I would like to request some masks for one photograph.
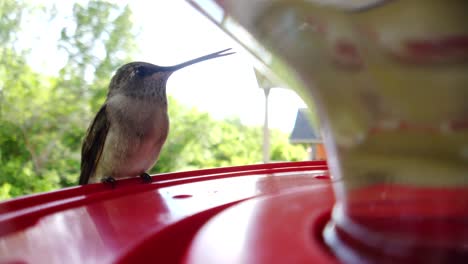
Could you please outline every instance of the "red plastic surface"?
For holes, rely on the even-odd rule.
[[[323,245],[320,233],[334,202],[325,162],[290,162],[221,168],[165,174],[153,176],[153,184],[143,184],[138,178],[119,181],[115,190],[99,184],[76,187],[12,200],[0,204],[0,263],[133,263],[142,262],[175,263],[243,263],[243,259],[250,262],[283,263],[288,260],[309,260],[318,263],[333,263],[334,259]],[[219,254],[213,254],[214,248]]]
[[[324,233],[325,239],[337,255],[342,257],[348,263],[468,263],[468,216],[467,212],[468,188],[461,186],[456,188],[408,186],[388,184],[384,185],[375,185],[355,190],[347,194],[347,202],[335,205],[333,221],[330,221]],[[368,197],[375,197],[378,193],[383,199],[369,201]],[[385,196],[394,198],[385,200]]]
[[[193,240],[185,257],[185,263],[313,263],[338,263],[325,246],[322,239],[322,231],[330,216],[330,209],[334,202],[331,187],[326,184],[316,184],[318,185],[292,189],[285,193],[254,199],[237,204],[215,216],[202,227]]]

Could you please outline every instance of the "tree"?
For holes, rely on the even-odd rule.
[[[27,64],[27,51],[15,49],[17,41],[15,37],[21,29],[23,14],[33,15],[38,10],[52,17],[52,8],[43,8],[29,7],[24,4],[9,0],[2,0],[1,4],[0,33],[2,60],[0,68],[0,115],[0,199],[34,192],[43,191],[76,184],[79,172],[81,139],[97,106],[103,102],[109,77],[115,68],[131,57],[131,52],[134,47],[131,29],[131,12],[128,7],[120,8],[116,5],[101,1],[89,1],[86,5],[74,4],[71,21],[74,26],[62,29],[59,46],[68,52],[68,63],[62,68],[57,76],[45,76],[33,71]],[[102,46],[106,53],[101,54],[96,50],[96,46]],[[88,72],[95,72],[90,79],[86,77]]]

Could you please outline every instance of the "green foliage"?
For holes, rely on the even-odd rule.
[[[214,120],[206,113],[201,113],[195,109],[191,109],[179,104],[173,99],[169,97],[169,113],[171,120],[171,128],[168,139],[162,151],[159,161],[152,171],[153,173],[195,169],[200,168],[241,165],[260,163],[262,159],[263,128],[242,125],[239,119]],[[305,147],[300,145],[295,146],[289,145],[288,135],[277,130],[271,130],[271,161],[297,161],[304,160],[307,155]]]
[[[289,143],[289,139],[288,135],[279,131],[274,130],[270,132],[271,140],[272,144],[270,152],[270,160],[275,161],[302,161],[308,158],[306,150],[306,145],[292,145]]]
[[[0,201],[3,200],[8,199],[12,197],[10,193],[11,188],[11,184],[7,183],[2,183],[4,184],[0,186]]]
[[[63,28],[57,46],[67,53],[67,64],[54,76],[47,76],[36,71],[28,65],[28,50],[18,50],[17,37],[22,28],[23,17],[40,14],[48,19],[56,19],[58,15],[53,7],[45,8],[12,0],[0,0],[0,170],[0,200],[31,193],[47,191],[76,184],[79,175],[81,142],[89,123],[99,107],[104,102],[110,77],[116,68],[131,59],[135,46],[131,20],[131,11],[129,7],[123,7],[101,0],[94,0],[80,4],[74,4],[67,26]],[[261,162],[262,128],[243,126],[238,119],[215,120],[205,113],[184,106],[169,97],[169,113],[171,121],[171,128],[168,139],[157,165],[152,171],[153,173],[202,168],[257,163]],[[287,135],[276,131],[272,131],[272,160],[303,160],[305,153],[304,147],[289,145]]]
[[[89,102],[92,112],[96,112],[104,100],[107,90],[102,88],[107,87],[109,78],[114,70],[124,63],[130,60],[132,53],[135,49],[134,36],[132,32],[131,11],[129,7],[119,8],[118,5],[109,3],[104,1],[90,1],[86,7],[79,4],[74,4],[73,9],[73,14],[75,25],[74,27],[66,27],[62,29],[58,47],[65,50],[68,55],[68,61],[66,65],[60,72],[62,79],[58,86],[63,87],[68,87],[67,91],[72,93],[75,97],[70,100],[83,99]]]
[[[128,7],[120,8],[116,5],[101,1],[90,1],[85,5],[75,4],[70,22],[75,26],[63,28],[58,46],[67,51],[69,61],[57,76],[45,76],[33,71],[27,64],[27,50],[16,50],[17,36],[21,29],[22,18],[25,14],[32,15],[39,11],[52,17],[56,16],[52,9],[39,8],[10,0],[0,0],[0,39],[2,43],[0,49],[1,55],[0,76],[0,199],[75,185],[79,174],[81,140],[97,106],[104,101],[108,79],[114,70],[131,56],[134,45],[131,29],[131,12]],[[96,48],[101,47],[101,54]]]

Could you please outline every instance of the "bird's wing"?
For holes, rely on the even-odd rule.
[[[79,180],[79,184],[83,185],[87,184],[90,178],[94,173],[100,159],[104,146],[110,125],[108,117],[106,113],[106,104],[100,109],[88,130],[82,146],[81,163],[81,172]]]

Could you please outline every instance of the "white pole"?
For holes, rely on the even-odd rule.
[[[264,87],[263,90],[264,90],[265,98],[264,120],[263,141],[263,162],[267,164],[270,160],[270,147],[269,132],[268,115],[269,105],[268,105],[270,89],[268,86],[268,88]]]

